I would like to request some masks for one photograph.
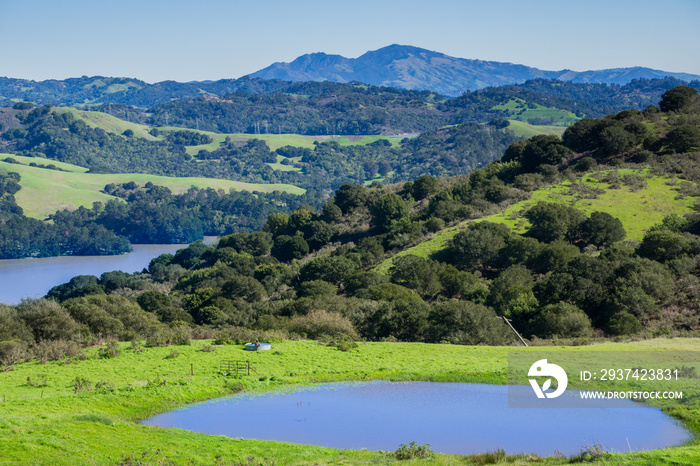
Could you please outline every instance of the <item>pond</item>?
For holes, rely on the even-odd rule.
[[[157,416],[145,421],[146,425],[180,428],[202,433],[249,439],[272,440],[347,449],[396,450],[400,444],[415,441],[419,444],[429,443],[434,451],[444,453],[467,454],[491,451],[502,447],[507,453],[534,453],[544,456],[560,452],[568,456],[580,453],[581,449],[600,443],[606,450],[623,452],[645,450],[681,444],[693,436],[677,422],[654,407],[530,409],[508,408],[507,386],[479,384],[414,382],[373,382],[369,383],[326,384],[315,388],[283,393],[234,396],[201,403]]]

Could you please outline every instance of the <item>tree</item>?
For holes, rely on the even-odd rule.
[[[347,277],[357,270],[357,265],[353,262],[343,256],[330,256],[324,255],[313,259],[302,266],[299,272],[299,278],[302,283],[311,280],[323,280],[333,284],[338,285]]]
[[[484,221],[472,224],[465,230],[456,234],[448,250],[453,261],[456,265],[468,268],[474,267],[478,265],[486,265],[491,263],[498,257],[499,251],[506,245],[506,239],[510,234],[509,228],[504,225]]]
[[[693,243],[697,244],[697,240],[691,241],[692,236],[685,234],[666,230],[648,231],[636,251],[639,255],[656,261],[663,262],[677,258],[690,253],[697,253],[697,246],[693,249]]]
[[[591,320],[581,309],[569,303],[561,302],[556,304],[548,305],[533,319],[532,326],[538,337],[542,338],[556,335],[563,338],[582,337],[590,336],[592,332]]]
[[[396,193],[389,193],[379,198],[370,208],[370,212],[372,216],[372,223],[382,229],[387,229],[392,222],[409,218],[409,213],[406,204]]]
[[[558,165],[566,157],[568,157],[573,152],[563,144],[562,140],[558,136],[548,135],[537,135],[525,141],[514,143],[506,150],[502,159],[503,162],[516,161],[520,162],[524,172],[534,172],[538,166],[543,164]]]
[[[659,108],[662,112],[677,111],[681,110],[690,103],[694,96],[698,94],[697,90],[688,86],[678,86],[664,92],[659,103]]]
[[[309,246],[302,236],[295,236],[291,237],[286,235],[281,235],[276,237],[271,252],[272,256],[283,262],[288,262],[294,259],[300,259],[306,256],[309,252]]]
[[[465,301],[450,300],[432,306],[428,319],[429,327],[427,340],[431,342],[446,342],[463,345],[502,345],[510,343],[513,339],[512,334],[505,326],[506,324],[495,314],[493,310],[483,305]]]
[[[271,233],[275,237],[283,234],[287,229],[289,218],[287,214],[280,212],[276,213],[273,213],[269,215],[266,223],[262,230]]]
[[[24,299],[17,307],[17,315],[32,331],[36,341],[47,340],[59,340],[57,339],[70,340],[78,336],[88,334],[87,328],[75,321],[63,307],[55,301],[44,299]]]
[[[366,189],[360,186],[351,184],[344,184],[335,192],[334,202],[341,210],[345,215],[356,208],[361,207],[366,205],[368,198]]]
[[[692,150],[700,150],[700,126],[685,124],[677,127],[670,131],[666,136],[664,140],[666,146],[671,152],[680,153],[688,152]]]
[[[622,222],[608,213],[596,211],[592,213],[590,217],[582,222],[580,229],[582,239],[587,242],[595,245],[599,247],[607,247],[616,242],[624,239],[626,235]]]
[[[634,147],[636,143],[636,139],[634,135],[625,130],[620,123],[608,126],[601,131],[599,137],[599,146],[603,153],[610,156],[620,154],[628,151]]]
[[[574,207],[561,204],[540,201],[528,211],[525,215],[532,225],[527,235],[533,237],[543,242],[549,242],[566,239],[570,241],[574,239],[578,233],[578,227],[585,219],[585,215],[580,211]]]
[[[517,298],[521,295],[531,292],[534,284],[534,280],[529,270],[521,265],[514,265],[502,271],[492,283],[489,290],[489,295],[487,303],[495,308],[497,312],[503,314],[509,303]]]
[[[104,294],[104,289],[99,285],[99,281],[97,277],[89,275],[79,275],[74,277],[67,283],[55,286],[46,294],[47,298],[56,300],[60,302],[73,298],[83,296],[94,294]]]
[[[299,297],[312,297],[310,298],[321,296],[334,296],[337,292],[337,286],[322,280],[313,280],[304,282],[300,285],[298,293]]]
[[[390,270],[392,282],[416,290],[423,298],[432,299],[442,291],[442,284],[440,280],[440,264],[426,259],[411,255],[404,256],[395,258],[393,267]]]
[[[340,208],[335,204],[331,202],[327,202],[329,203],[324,204],[321,210],[320,214],[320,218],[324,221],[330,223],[334,223],[339,221],[342,217],[342,212]]]
[[[328,244],[338,233],[338,229],[324,221],[311,221],[305,225],[303,230],[305,238],[311,250],[316,250]]]
[[[437,191],[439,187],[438,179],[432,176],[424,175],[414,181],[412,187],[412,194],[415,200],[421,200],[429,196]]]

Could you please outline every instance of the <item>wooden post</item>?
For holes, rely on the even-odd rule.
[[[504,320],[507,324],[517,336],[523,345],[527,347],[528,346],[527,344],[517,331],[515,329],[510,322],[505,316],[502,316]]]
[[[191,363],[191,375],[193,375],[193,363]]]

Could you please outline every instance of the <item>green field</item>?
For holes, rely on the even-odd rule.
[[[197,177],[171,177],[141,174],[96,174],[86,173],[87,169],[73,165],[40,158],[23,157],[10,154],[0,154],[0,166],[0,170],[19,173],[21,177],[20,184],[22,188],[15,196],[17,202],[24,210],[26,216],[43,219],[61,209],[74,209],[80,206],[91,207],[94,201],[104,202],[115,198],[100,191],[109,183],[119,184],[134,181],[143,187],[149,181],[156,185],[166,186],[175,193],[182,193],[191,187],[222,189],[228,192],[230,189],[265,192],[282,191],[294,194],[303,194],[305,190],[296,186],[285,184],[254,184],[228,180]],[[28,166],[29,162],[46,165],[53,164],[67,172]],[[22,164],[14,164],[1,161],[7,157],[13,158]]]
[[[564,132],[566,128],[561,126],[532,125],[522,121],[514,120],[508,120],[509,122],[508,130],[513,131],[516,137],[528,138],[540,134],[561,136]]]
[[[384,464],[394,461],[393,453],[362,450],[342,450],[269,441],[239,439],[140,425],[139,420],[198,401],[223,396],[242,389],[252,394],[328,381],[367,380],[470,382],[504,384],[507,380],[507,355],[511,350],[536,351],[543,348],[477,347],[412,343],[360,343],[359,347],[346,352],[311,341],[273,342],[272,352],[245,352],[241,345],[224,345],[211,352],[200,351],[207,342],[193,341],[191,345],[153,348],[137,353],[127,344],[121,344],[122,354],[113,359],[97,359],[95,347],[84,351],[88,357],[42,364],[37,361],[15,365],[13,370],[0,372],[0,463],[8,464],[80,465],[85,464]],[[696,464],[700,453],[698,437],[686,445],[645,452],[612,455],[604,460],[610,464]],[[547,347],[548,351],[578,352],[597,351],[690,351],[700,347],[699,339],[658,339],[629,343],[604,343],[581,347]],[[219,371],[219,362],[225,359],[249,361],[257,373],[253,376],[224,377]],[[671,412],[697,434],[700,427],[700,411],[695,407]],[[553,457],[541,459],[528,454],[510,458],[510,463],[567,464],[570,459]],[[439,454],[431,464],[478,464],[478,457]],[[81,379],[89,389],[76,390],[76,379]],[[175,350],[179,357],[168,357]],[[231,422],[246,422],[242,418]]]
[[[583,198],[578,192],[571,190],[572,182],[568,181],[554,186],[534,191],[530,199],[513,204],[501,212],[474,221],[487,221],[505,224],[518,233],[526,233],[530,225],[522,214],[539,201],[561,203],[574,206],[589,215],[595,211],[607,212],[621,220],[626,231],[626,240],[641,240],[646,230],[661,221],[665,216],[674,213],[681,215],[693,212],[697,198],[679,195],[679,184],[669,178],[656,176],[645,178],[646,187],[635,191],[625,185],[617,189],[611,189],[609,184],[596,180],[593,174],[587,174],[580,180],[584,186],[606,190],[594,199]],[[393,264],[393,258],[408,255],[427,257],[446,248],[450,240],[472,221],[466,221],[455,226],[442,230],[420,244],[404,250],[379,264],[374,270],[386,274]],[[643,171],[634,169],[621,169],[616,171],[621,175],[629,174],[644,175]]]
[[[201,150],[214,151],[223,145],[226,137],[230,137],[233,142],[243,142],[254,139],[263,140],[272,151],[285,146],[291,146],[312,149],[315,147],[314,142],[321,142],[333,140],[342,146],[359,145],[366,145],[381,139],[389,140],[394,147],[399,145],[400,139],[377,135],[357,136],[308,136],[296,134],[271,134],[217,133],[205,131],[197,131],[200,133],[208,135],[213,139],[212,143],[194,146],[188,146],[185,151],[191,155],[195,155]],[[167,127],[159,127],[158,129],[172,131],[181,130],[185,128]]]
[[[492,110],[507,110],[510,114],[509,120],[516,120],[526,122],[531,119],[540,119],[551,120],[550,125],[567,127],[580,119],[577,116],[566,110],[547,107],[537,104],[527,104],[523,99],[511,99],[509,102],[492,107]]]

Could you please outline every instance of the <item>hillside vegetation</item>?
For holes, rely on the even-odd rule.
[[[175,253],[154,258],[144,272],[78,276],[50,290],[46,297],[0,308],[0,365],[19,367],[18,372],[0,372],[0,378],[34,387],[37,363],[24,361],[77,358],[93,369],[94,360],[79,353],[101,339],[135,341],[129,350],[114,341],[98,350],[101,358],[110,359],[130,351],[134,369],[123,376],[102,365],[104,380],[97,381],[97,371],[47,373],[48,400],[15,388],[11,393],[28,399],[1,405],[11,419],[0,425],[11,436],[20,435],[43,453],[42,441],[50,436],[61,453],[75,436],[87,444],[84,450],[99,460],[115,455],[115,430],[134,440],[132,456],[142,454],[156,442],[164,442],[164,455],[184,463],[182,444],[201,440],[202,435],[175,433],[180,442],[166,441],[159,430],[137,426],[132,422],[177,404],[222,395],[234,389],[278,388],[281,383],[374,378],[478,381],[497,383],[505,379],[501,356],[517,340],[505,319],[532,345],[578,345],[604,344],[606,348],[623,349],[610,340],[647,340],[631,347],[695,348],[700,330],[700,218],[695,201],[700,192],[700,97],[692,87],[680,86],[665,92],[656,106],[577,121],[562,136],[540,135],[510,144],[499,159],[464,175],[439,177],[424,175],[403,183],[343,184],[320,209],[298,203],[306,195],[231,193],[192,189],[178,196],[158,185],[110,184],[103,190],[124,200],[53,215],[53,229],[36,231],[61,238],[62,229],[73,228],[88,239],[100,237],[121,248],[125,238],[156,240],[159,233],[193,236],[246,221],[252,231],[225,234],[214,247],[198,241]],[[194,336],[225,343],[235,339],[272,338],[279,351],[249,357],[280,357],[279,361],[258,360],[271,378],[228,385],[211,365],[212,358],[191,350],[165,350],[158,347],[189,343]],[[404,160],[415,175],[428,160],[446,172],[467,144],[481,144],[488,153],[496,150],[492,139],[473,140],[466,124],[432,131],[400,143],[413,156]],[[313,459],[373,461],[392,460],[384,453],[350,452],[281,445],[273,455],[291,463]],[[4,234],[19,232],[41,237],[19,223],[21,211],[14,198],[21,188],[18,174],[6,173],[0,179]],[[598,457],[602,461],[643,464],[670,461],[692,463],[698,456],[696,439],[688,445],[647,453]],[[339,143],[319,143],[313,151],[288,147],[277,155],[327,167],[341,150]],[[698,409],[693,402],[669,412],[698,432]],[[216,453],[238,458],[223,442],[212,448],[202,439],[201,461]],[[50,413],[28,433],[26,418],[40,406]],[[165,137],[202,144],[206,135],[175,132]],[[143,362],[138,341],[144,341],[162,363]],[[241,444],[256,455],[269,444],[247,440]],[[425,344],[447,344],[443,349],[412,357]],[[70,378],[76,397],[55,396]],[[201,374],[187,376],[190,361],[205,363]],[[366,154],[384,144],[380,141],[351,149]],[[287,206],[287,212],[273,212],[272,202]],[[253,142],[247,150],[264,152],[263,144]],[[1,244],[7,247],[23,242],[4,237]],[[393,262],[379,274],[375,268],[390,258]],[[500,135],[496,121],[484,131]],[[93,428],[88,436],[78,433],[86,423]],[[285,341],[304,338],[319,342],[292,343]],[[441,457],[446,464],[456,457]]]
[[[100,306],[113,295],[138,298],[136,309],[157,317],[161,324],[182,321],[190,325],[219,328],[230,326],[348,339],[419,341],[465,344],[505,344],[514,340],[497,316],[509,317],[526,339],[562,338],[586,339],[626,335],[695,335],[700,329],[700,316],[696,300],[696,258],[700,257],[700,218],[694,210],[700,176],[700,134],[697,129],[700,100],[695,90],[679,87],[665,93],[658,110],[626,111],[597,120],[583,120],[568,128],[563,137],[539,136],[510,145],[501,160],[462,177],[438,178],[424,175],[412,182],[392,185],[343,185],[319,211],[304,205],[288,213],[271,213],[260,231],[227,235],[214,248],[196,242],[176,255],[154,259],[145,274],[77,278],[53,289],[47,296],[66,306]],[[105,189],[129,200],[96,210],[56,215],[53,221],[74,224],[86,219],[130,238],[149,237],[150,223],[124,224],[122,218],[158,218],[148,210],[161,203],[176,231],[197,232],[197,228],[220,228],[226,224],[217,215],[205,216],[201,223],[189,223],[201,199],[196,191],[175,197],[157,187],[113,186]],[[64,317],[73,325],[101,326],[73,313]],[[126,329],[119,326],[101,333],[121,338]],[[183,202],[194,210],[173,208]],[[423,135],[410,141],[420,144]]]

